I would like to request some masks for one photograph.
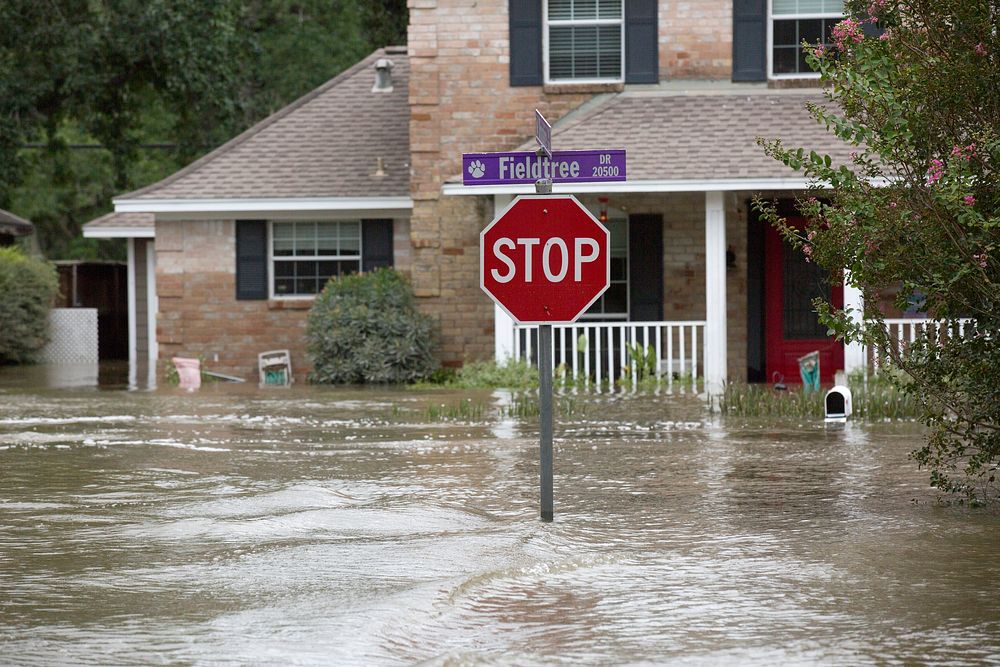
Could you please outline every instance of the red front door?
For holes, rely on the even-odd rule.
[[[785,382],[801,383],[798,359],[813,351],[819,351],[821,383],[832,384],[835,371],[844,369],[844,353],[842,344],[826,334],[827,328],[819,323],[811,301],[817,297],[828,298],[837,309],[843,306],[843,289],[841,284],[831,288],[826,279],[826,272],[814,263],[807,262],[804,254],[788,245],[774,228],[768,227],[765,232],[764,265],[764,307],[766,364],[767,380],[773,382],[782,377]],[[789,222],[797,226],[804,226],[804,219],[789,218]]]

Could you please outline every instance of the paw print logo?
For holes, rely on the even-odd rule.
[[[485,174],[485,167],[483,163],[479,160],[474,160],[469,164],[468,169],[469,174],[473,177],[477,179],[481,177]]]

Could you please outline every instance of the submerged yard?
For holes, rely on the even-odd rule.
[[[50,388],[38,373],[6,367],[0,377],[0,664],[235,663],[332,664],[796,664],[923,663],[978,664],[1000,661],[1000,621],[995,610],[995,588],[1000,579],[1000,515],[943,504],[907,456],[923,433],[912,421],[856,422],[830,429],[814,418],[719,418],[692,394],[565,394],[556,398],[555,523],[537,520],[537,426],[530,396],[480,390],[271,389],[220,384],[190,394],[176,389]]]

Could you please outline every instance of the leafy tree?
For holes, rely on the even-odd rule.
[[[811,48],[807,59],[826,84],[831,103],[810,106],[811,114],[831,131],[857,147],[850,164],[833,164],[828,156],[761,141],[769,155],[833,188],[830,192],[817,185],[815,196],[799,203],[810,222],[802,233],[788,227],[770,206],[766,214],[808,258],[838,274],[846,268],[849,282],[862,290],[865,306],[863,314],[839,312],[817,301],[821,317],[839,337],[873,346],[903,372],[904,386],[922,400],[930,434],[927,443],[913,454],[920,465],[929,468],[932,485],[974,502],[1000,499],[996,482],[1000,453],[1000,108],[1000,6],[988,0],[855,0],[848,2],[848,17],[834,29],[835,49]],[[974,318],[975,328],[961,336],[955,327],[932,327],[912,344],[900,348],[891,340],[878,305],[882,297],[897,292],[897,307],[915,304],[935,319]]]
[[[0,206],[35,221],[43,251],[52,257],[124,255],[122,248],[80,239],[80,225],[108,210],[112,196],[158,180],[330,78],[380,45],[405,42],[406,4],[398,0],[358,3],[347,0],[59,0],[6,0],[0,3]]]

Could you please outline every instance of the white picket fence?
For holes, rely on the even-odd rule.
[[[643,375],[668,386],[678,383],[697,385],[703,378],[705,362],[705,321],[673,321],[669,322],[587,322],[553,325],[552,345],[553,365],[557,376],[572,382],[584,381],[599,391],[604,387],[613,388],[616,383],[637,385]],[[514,325],[514,357],[537,365],[538,325]],[[650,377],[645,371],[645,360],[633,359],[631,350],[635,350],[641,346],[644,358],[652,349],[655,373]]]

